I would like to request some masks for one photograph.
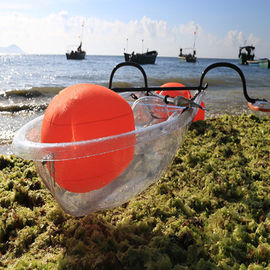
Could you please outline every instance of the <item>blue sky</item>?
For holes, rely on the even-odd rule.
[[[90,54],[122,55],[124,49],[130,51],[139,51],[148,49],[156,49],[161,56],[178,56],[180,46],[184,48],[193,47],[194,37],[194,31],[196,31],[196,47],[198,57],[237,58],[239,45],[249,44],[256,45],[256,57],[270,57],[270,22],[269,18],[270,6],[270,0],[243,1],[239,0],[228,0],[224,1],[216,0],[139,0],[135,1],[121,0],[60,0],[56,1],[50,0],[12,0],[8,2],[0,0],[0,47],[16,44],[27,53],[43,53],[60,54],[65,52],[70,46],[78,43],[82,24],[84,20],[83,43],[83,48]]]

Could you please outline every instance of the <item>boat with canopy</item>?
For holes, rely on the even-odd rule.
[[[247,65],[248,63],[248,61],[254,61],[255,53],[254,54],[255,48],[255,47],[251,45],[249,46],[243,46],[239,48],[238,59],[239,57],[239,64]]]
[[[249,98],[246,88],[245,77],[238,67],[229,63],[218,63],[211,65],[205,69],[201,76],[199,86],[173,86],[149,87],[146,74],[143,68],[135,63],[124,62],[117,65],[113,70],[110,77],[108,88],[90,84],[75,85],[62,90],[59,95],[62,101],[66,103],[63,111],[63,104],[59,105],[57,96],[53,99],[44,115],[29,122],[16,133],[12,145],[14,154],[23,158],[33,160],[40,177],[64,211],[74,216],[82,216],[98,210],[107,209],[121,205],[140,193],[149,186],[157,181],[170,164],[177,150],[184,141],[185,134],[199,111],[204,112],[202,100],[208,84],[203,84],[204,76],[212,69],[218,67],[225,67],[232,68],[238,72],[242,81],[244,95],[248,102],[251,109],[261,108],[270,111],[270,105],[266,100]],[[132,66],[140,70],[144,79],[144,87],[113,88],[114,73],[121,67]],[[193,97],[189,91],[195,91]],[[64,133],[62,127],[68,128]],[[85,106],[85,116],[82,113]],[[87,122],[87,117],[92,118]],[[83,93],[81,101],[80,93]],[[73,108],[77,105],[77,111]]]

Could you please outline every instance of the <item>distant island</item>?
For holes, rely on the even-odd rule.
[[[16,45],[12,44],[13,45],[10,45],[6,47],[0,47],[0,53],[9,54],[24,54],[24,52],[21,48]]]

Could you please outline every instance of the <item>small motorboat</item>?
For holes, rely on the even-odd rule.
[[[117,65],[113,70],[111,74],[108,88],[89,84],[74,85],[63,90],[52,100],[44,115],[29,122],[16,133],[12,145],[13,153],[25,159],[33,160],[39,175],[58,203],[66,212],[74,216],[82,216],[98,210],[107,209],[121,205],[140,193],[150,185],[156,182],[169,165],[178,149],[184,141],[185,134],[199,111],[204,109],[201,105],[207,84],[203,85],[203,81],[207,72],[216,67],[225,67],[232,68],[238,72],[242,80],[244,96],[251,105],[257,110],[265,109],[270,111],[270,105],[266,100],[253,99],[248,96],[246,89],[245,77],[238,67],[229,63],[215,63],[206,68],[201,77],[199,87],[178,86],[149,87],[146,74],[141,66],[134,63],[124,62]],[[134,66],[142,72],[144,79],[145,87],[113,88],[112,83],[115,72],[123,66]],[[79,134],[86,137],[99,132],[110,132],[117,129],[119,134],[97,136],[89,139],[67,141],[67,133],[73,138]],[[58,134],[56,142],[47,140],[48,137],[54,137]],[[70,103],[68,96],[62,96],[67,93],[74,95]],[[119,103],[122,107],[117,116],[114,111],[119,109]],[[59,105],[59,100],[65,102],[67,106]],[[190,90],[196,91],[192,97],[188,91]],[[78,126],[68,126],[69,124],[73,125],[78,120]],[[83,94],[79,101],[81,89]],[[92,118],[87,123],[87,117]],[[119,133],[123,126],[124,131]],[[59,110],[60,114],[54,115]],[[58,121],[57,125],[52,121]],[[124,125],[129,126],[126,130]],[[48,126],[54,129],[49,130]],[[66,131],[62,130],[67,126]]]
[[[262,68],[270,68],[270,60],[267,58],[257,58],[256,60],[254,50],[255,52],[255,47],[253,46],[244,46],[239,48],[239,64],[242,64],[252,66],[258,66]]]

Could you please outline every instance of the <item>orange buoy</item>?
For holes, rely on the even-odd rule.
[[[189,90],[181,90],[171,91],[167,90],[169,91],[157,91],[157,93],[165,96],[167,95],[173,98],[173,97],[180,96],[184,96],[184,97],[189,99],[191,98],[191,94]],[[184,87],[184,85],[180,83],[174,82],[170,82],[162,85],[161,87]]]
[[[266,101],[258,100],[257,99],[254,103],[248,102],[248,105],[252,110],[257,111],[266,112],[270,112],[270,103]]]
[[[53,98],[46,110],[42,124],[41,135],[41,143],[57,143],[82,141],[116,135],[132,131],[135,129],[134,119],[132,110],[130,106],[121,96],[109,89],[98,85],[90,84],[78,84],[66,88]],[[112,143],[112,149],[117,149],[117,144],[133,146],[124,148],[119,146],[118,150],[105,153],[100,148],[100,154],[88,157],[84,157],[77,159],[63,160],[54,162],[54,177],[56,182],[60,187],[72,192],[78,193],[82,193],[101,188],[108,184],[121,174],[133,159],[134,151],[135,135]],[[96,147],[102,147],[102,145],[97,143]],[[122,140],[130,140],[127,142]]]
[[[174,97],[179,96],[183,96],[186,98],[191,99],[192,97],[191,92],[188,90],[183,90],[171,91],[167,90],[169,91],[156,91],[156,93],[166,96],[167,95],[173,98]],[[195,122],[199,120],[204,120],[205,118],[205,111],[201,109],[199,109],[193,120],[193,122]],[[170,82],[165,84],[164,84],[160,87],[184,87],[184,85],[180,83],[174,82]],[[203,101],[202,101],[200,105],[203,107],[205,107],[205,105]]]
[[[205,111],[199,108],[198,111],[193,120],[193,122],[195,122],[199,120],[204,120],[205,118]],[[200,105],[204,108],[205,108],[205,105],[203,101],[202,100]]]

